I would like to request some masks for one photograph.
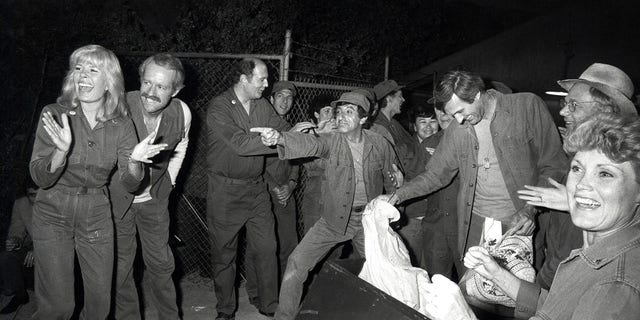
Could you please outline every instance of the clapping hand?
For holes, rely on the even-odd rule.
[[[52,116],[51,112],[48,111],[43,113],[43,126],[45,130],[52,140],[58,150],[64,153],[68,152],[72,142],[72,136],[70,127],[68,117],[66,113],[62,113],[61,116],[62,126],[60,126]]]
[[[152,144],[156,136],[156,132],[152,132],[143,140],[135,146],[131,154],[131,160],[141,162],[148,163],[152,163],[151,157],[152,158],[163,150],[168,146],[166,143],[156,144]]]

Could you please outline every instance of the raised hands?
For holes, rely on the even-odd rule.
[[[152,144],[156,136],[156,132],[152,132],[143,140],[135,146],[131,154],[131,160],[141,162],[148,163],[152,163],[151,157],[152,158],[163,150],[168,146],[166,143],[158,144]]]
[[[72,142],[72,136],[70,127],[68,117],[66,113],[61,113],[61,118],[62,126],[60,126],[52,116],[51,112],[48,111],[43,113],[43,126],[45,130],[50,137],[52,141],[55,145],[57,150],[64,153],[68,152]]]

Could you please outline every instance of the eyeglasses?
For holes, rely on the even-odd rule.
[[[563,108],[567,107],[571,112],[575,112],[579,105],[580,106],[582,104],[588,104],[599,103],[596,101],[572,101],[574,100],[568,101],[563,99],[560,104],[561,104],[562,109]]]

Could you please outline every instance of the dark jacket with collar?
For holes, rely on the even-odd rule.
[[[278,146],[278,153],[281,159],[292,159],[310,157],[317,157],[322,160],[324,167],[324,173],[321,186],[322,191],[321,204],[323,208],[322,216],[331,227],[340,232],[345,232],[350,216],[355,193],[356,181],[352,154],[345,135],[338,133],[323,134],[317,137],[308,134],[285,132],[283,136],[284,142],[283,146]],[[394,192],[395,188],[387,173],[392,170],[392,164],[397,162],[392,146],[384,137],[368,130],[363,130],[364,145],[363,150],[363,170],[365,189],[369,201],[386,191],[388,193]]]
[[[489,89],[488,94],[495,95],[496,107],[490,127],[493,143],[507,189],[516,209],[522,209],[526,203],[518,198],[517,190],[523,189],[524,185],[549,186],[548,176],[560,182],[566,173],[569,161],[562,148],[560,137],[545,103],[536,95],[529,93],[503,94]],[[469,232],[478,166],[477,156],[479,147],[474,127],[467,123],[462,125],[454,121],[444,132],[442,140],[428,163],[425,171],[399,188],[396,194],[401,202],[419,196],[431,193],[449,184],[457,174],[461,180],[457,198],[458,236],[459,253],[464,254],[467,248],[467,237]]]

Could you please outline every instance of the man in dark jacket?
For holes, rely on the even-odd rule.
[[[432,274],[441,274],[452,279],[454,269],[460,277],[463,269],[457,244],[457,225],[456,200],[459,187],[459,180],[456,176],[449,185],[429,195],[423,201],[418,201],[415,205],[407,206],[405,210],[414,210],[412,206],[417,206],[423,210],[422,227],[422,238],[420,266]],[[435,151],[443,136],[444,132],[454,118],[435,108],[418,108],[414,117],[415,137],[419,142],[422,149],[431,156]],[[426,202],[424,206],[418,206],[422,202]]]
[[[247,248],[246,259],[253,259],[254,267],[261,273],[257,279],[259,312],[269,315],[275,312],[278,298],[275,223],[271,207],[270,196],[263,178],[265,155],[274,154],[276,150],[263,145],[259,136],[248,131],[252,127],[270,127],[285,131],[291,126],[276,113],[268,101],[261,96],[268,83],[268,71],[264,62],[258,59],[243,59],[236,66],[234,73],[234,83],[231,88],[214,98],[209,104],[207,111],[208,139],[209,147],[207,158],[209,180],[207,202],[207,215],[210,239],[212,246],[212,263],[218,314],[216,319],[233,319],[236,308],[235,284],[236,270],[237,239],[241,228],[246,227]]]
[[[562,149],[561,141],[549,112],[542,99],[530,93],[503,94],[494,90],[485,90],[484,81],[475,74],[459,71],[453,71],[446,74],[436,90],[437,100],[443,103],[444,111],[456,120],[444,132],[443,138],[428,163],[425,171],[404,185],[392,196],[385,195],[380,198],[395,203],[434,192],[448,185],[457,174],[461,181],[457,197],[458,239],[459,254],[463,255],[468,247],[480,245],[486,221],[493,221],[494,235],[500,236],[512,234],[531,235],[535,226],[534,221],[536,209],[518,198],[517,190],[527,185],[548,185],[548,178],[561,179],[566,171],[568,160]],[[498,226],[502,233],[497,235]]]

